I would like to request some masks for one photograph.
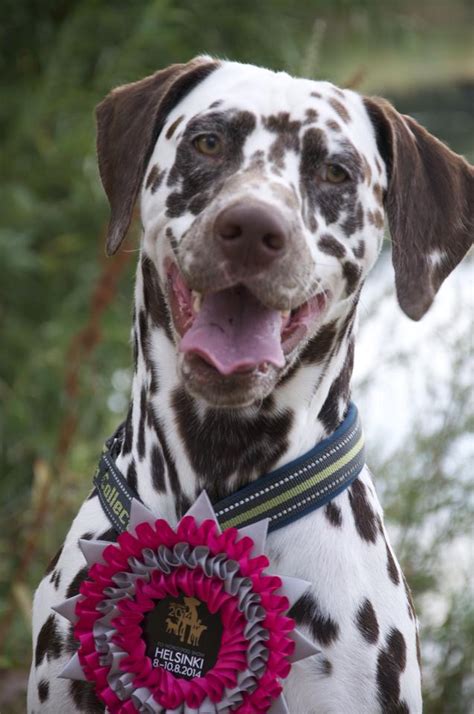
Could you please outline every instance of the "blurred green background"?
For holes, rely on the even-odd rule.
[[[413,115],[455,150],[474,158],[474,17],[472,0],[242,0],[238,2],[149,0],[102,2],[95,0],[2,0],[0,11],[0,125],[2,138],[0,212],[0,323],[2,347],[0,361],[0,525],[0,713],[24,712],[23,690],[30,657],[30,610],[32,593],[46,565],[62,541],[79,503],[86,496],[102,442],[125,415],[130,383],[129,330],[137,234],[133,231],[121,255],[105,260],[103,238],[108,212],[96,169],[93,107],[112,86],[139,78],[166,65],[202,53],[263,65],[389,97],[401,111]],[[462,379],[470,352],[468,337],[437,328],[437,340],[441,339],[453,358],[442,394],[433,394],[427,379],[426,396],[438,417],[427,426],[419,413],[411,424],[409,447],[384,459],[370,450],[393,539],[414,593],[422,624],[427,714],[467,714],[474,699],[471,644],[474,636],[474,612],[470,579],[459,566],[453,589],[447,589],[443,559],[458,551],[464,563],[469,541],[472,495],[469,484],[471,452],[463,435],[473,427],[468,380]],[[377,308],[368,301],[365,308],[366,321]],[[403,366],[404,352],[388,357]],[[357,386],[363,401],[367,378]]]

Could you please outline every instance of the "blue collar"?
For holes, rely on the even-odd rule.
[[[357,408],[351,403],[345,419],[331,436],[325,439],[304,455],[258,479],[214,504],[214,510],[222,528],[234,527],[241,528],[266,518],[270,518],[269,531],[274,531],[294,521],[323,506],[347,488],[357,478],[365,463],[364,440]],[[107,442],[94,478],[94,483],[102,506],[113,527],[120,533],[127,528],[130,516],[130,505],[133,498],[140,500],[136,492],[130,486],[116,465],[115,459],[121,448],[123,429],[119,429],[114,436]]]

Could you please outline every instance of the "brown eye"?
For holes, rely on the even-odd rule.
[[[326,167],[325,176],[325,180],[330,183],[339,184],[344,182],[350,178],[346,170],[341,166],[337,164],[328,164]]]
[[[208,134],[203,134],[197,137],[192,141],[196,149],[201,153],[207,156],[217,156],[221,153],[222,149],[222,143],[219,137],[215,134],[210,133]]]

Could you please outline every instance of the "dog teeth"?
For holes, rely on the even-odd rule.
[[[283,320],[285,320],[289,318],[291,310],[285,310],[284,311],[280,311],[282,312],[280,313]]]
[[[202,294],[196,291],[192,291],[192,304],[193,310],[196,314],[200,312],[202,305]]]

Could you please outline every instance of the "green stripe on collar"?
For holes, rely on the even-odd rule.
[[[358,476],[364,465],[364,441],[357,408],[352,403],[344,420],[335,432],[301,457],[256,480],[243,488],[214,504],[214,509],[222,528],[247,526],[266,518],[270,518],[269,531],[276,530],[323,506],[348,487]],[[121,445],[120,429],[108,442],[94,477],[94,481],[101,504],[113,527],[119,532],[125,531],[129,520],[131,500],[139,496],[130,487],[114,462]]]
[[[333,435],[319,443],[308,453],[296,460],[258,479],[254,482],[214,505],[214,509],[222,527],[242,527],[267,517],[270,518],[269,530],[275,530],[291,522],[324,505],[350,485],[359,474],[365,464],[364,451],[364,441],[359,418],[356,406],[352,403],[346,417]]]

